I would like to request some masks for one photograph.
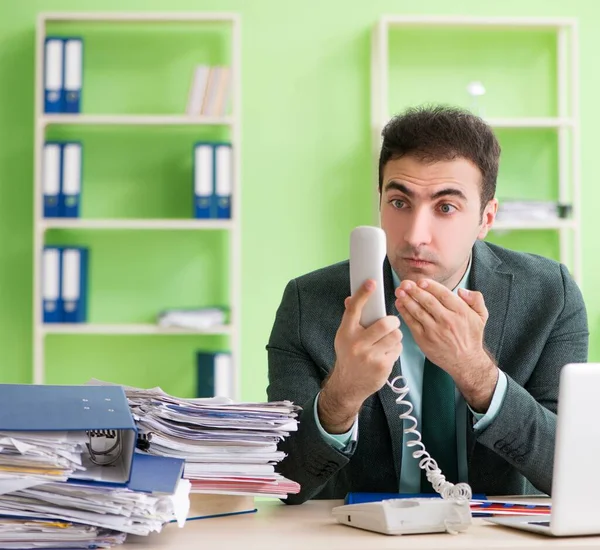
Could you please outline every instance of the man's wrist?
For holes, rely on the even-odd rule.
[[[465,371],[466,376],[464,382],[458,386],[466,401],[473,411],[484,414],[487,411],[491,403],[499,377],[499,370],[493,361],[487,354],[483,353],[480,359],[473,361]]]
[[[343,392],[339,392],[336,386],[335,381],[332,376],[326,383],[320,393],[317,405],[317,412],[321,425],[326,432],[332,434],[342,434],[347,432],[353,425],[362,403],[351,402]]]

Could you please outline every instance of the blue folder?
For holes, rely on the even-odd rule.
[[[0,432],[21,431],[33,431],[48,432],[57,431],[78,432],[85,431],[93,448],[95,438],[118,437],[122,440],[120,449],[113,454],[110,466],[90,466],[86,472],[74,472],[73,477],[123,486],[129,482],[132,468],[132,461],[137,439],[137,429],[131,413],[125,393],[121,386],[78,386],[11,384],[0,384]]]
[[[154,494],[174,494],[178,481],[182,477],[186,460],[177,458],[159,456],[136,452],[133,458],[132,474],[127,487],[132,490]]]
[[[375,502],[390,499],[415,498],[442,498],[436,493],[417,493],[419,494],[402,493],[352,492],[348,492],[344,500],[344,504],[357,504],[362,503]],[[486,500],[486,496],[482,494],[477,494],[472,496],[472,499],[479,500]]]

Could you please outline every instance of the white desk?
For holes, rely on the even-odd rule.
[[[533,548],[600,548],[600,536],[567,538],[556,538],[519,531],[491,524],[480,518],[474,518],[474,523],[467,532],[457,535],[441,534],[401,536],[388,536],[338,524],[331,515],[331,508],[343,503],[336,500],[308,501],[298,506],[288,506],[278,501],[258,502],[258,513],[192,521],[181,529],[173,524],[166,526],[161,533],[145,537],[129,536],[122,550],[188,550],[246,550],[292,549],[315,550],[324,548],[328,550],[364,550],[392,548],[396,549],[475,548],[480,549],[509,548],[515,550]]]

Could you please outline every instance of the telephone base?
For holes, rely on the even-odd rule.
[[[467,530],[471,523],[472,518],[469,501],[465,500],[461,501],[445,500],[433,498],[416,498],[412,499],[390,499],[374,502],[339,506],[332,509],[332,513],[340,524],[390,535],[417,534],[445,532],[455,534]]]

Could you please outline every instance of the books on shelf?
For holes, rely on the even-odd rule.
[[[218,117],[227,115],[230,110],[231,88],[231,68],[228,66],[217,66],[199,65],[194,68],[186,109],[186,113],[191,116],[214,116]]]
[[[570,205],[552,201],[512,200],[504,201],[500,200],[496,220],[502,222],[512,222],[517,221],[521,222],[542,221],[553,221],[570,217],[571,209]]]
[[[43,216],[47,218],[61,217],[70,218],[76,218],[80,216],[80,201],[82,177],[82,153],[83,147],[81,142],[46,141],[44,148],[42,170]]]
[[[88,283],[88,249],[84,247],[68,247],[46,246],[43,251],[41,276],[43,323],[83,323],[87,321]]]
[[[230,352],[224,351],[219,352],[199,350],[196,354],[196,397],[200,398],[219,397],[223,397],[234,398],[234,377],[232,357]]]
[[[194,217],[202,219],[209,218],[227,219],[231,218],[231,207],[233,180],[233,156],[231,143],[225,142],[197,142],[194,146],[193,175],[194,199]]]
[[[79,37],[70,37],[50,36],[45,38],[44,73],[44,113],[79,113],[81,109],[81,99],[83,79],[83,40]]]

